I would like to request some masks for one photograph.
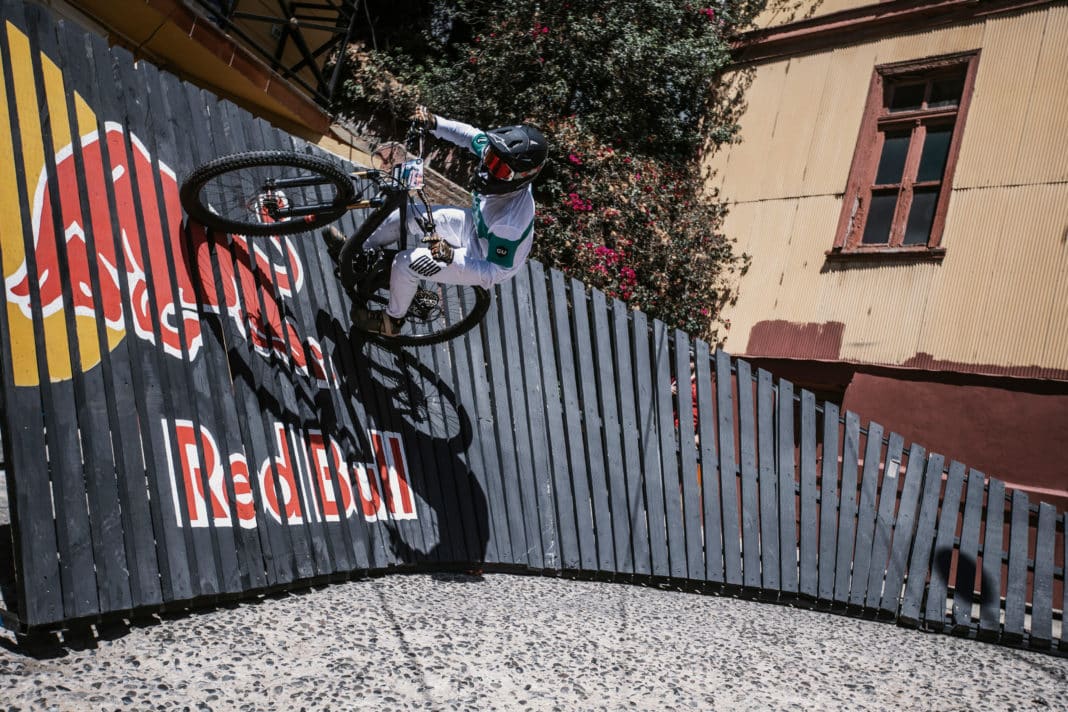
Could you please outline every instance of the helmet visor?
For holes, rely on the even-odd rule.
[[[507,165],[497,152],[491,146],[486,149],[482,160],[490,176],[499,180],[506,181],[510,181],[514,177],[515,173],[511,167]]]

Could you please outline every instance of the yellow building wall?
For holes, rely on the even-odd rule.
[[[740,299],[724,312],[731,325],[724,348],[737,354],[809,357],[813,354],[765,354],[749,352],[751,330],[763,322],[782,321],[798,325],[843,324],[838,359],[868,363],[916,365],[927,362],[1068,371],[1068,140],[1068,6],[1061,4],[935,31],[912,33],[755,66],[741,127],[741,143],[722,148],[708,163],[714,172],[709,184],[732,206],[725,228],[753,263],[739,283]],[[831,248],[872,71],[876,65],[981,48],[975,88],[965,126],[942,244],[947,251],[943,263],[828,263],[824,253]]]
[[[755,19],[754,23],[758,28],[763,28],[775,26],[812,17],[817,17],[844,10],[852,9],[874,4],[881,0],[808,0],[770,0],[762,13]]]

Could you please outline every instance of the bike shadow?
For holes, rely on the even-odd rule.
[[[345,328],[331,313],[320,312],[317,325],[319,334],[329,337],[339,348],[332,359],[340,381],[339,390],[350,403],[353,422],[360,422],[361,432],[351,433],[365,462],[373,461],[375,454],[369,431],[390,432],[400,437],[410,487],[417,503],[415,519],[382,519],[367,526],[383,528],[392,556],[402,564],[478,569],[485,560],[489,534],[488,507],[485,489],[469,465],[468,453],[473,441],[472,418],[447,379],[452,367],[451,353],[446,345],[407,350],[392,349],[375,340],[366,340]]]

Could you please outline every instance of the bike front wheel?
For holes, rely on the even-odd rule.
[[[424,280],[420,282],[400,333],[392,336],[386,336],[361,329],[358,319],[354,320],[353,329],[362,336],[398,346],[420,346],[440,343],[454,338],[470,330],[478,324],[487,312],[491,299],[489,292],[480,286],[443,284]],[[354,308],[370,311],[384,310],[388,302],[389,276],[388,271],[378,275],[371,284],[357,290],[354,301]]]
[[[281,151],[261,151],[224,156],[199,167],[183,183],[180,194],[182,204],[190,217],[213,229],[250,236],[291,234],[310,230],[331,223],[345,213],[355,198],[355,188],[352,178],[332,161],[312,155]]]

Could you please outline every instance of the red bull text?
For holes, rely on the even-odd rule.
[[[264,459],[258,468],[251,469],[244,452],[222,453],[212,433],[201,425],[198,434],[193,421],[177,420],[171,428],[167,420],[162,421],[169,455],[177,455],[178,469],[171,467],[171,489],[178,527],[214,527],[257,527],[257,500],[266,514],[278,523],[335,522],[361,514],[366,521],[417,519],[402,440],[397,433],[369,431],[374,461],[347,466],[338,444],[315,429],[301,433],[280,423],[273,424],[275,456]],[[227,476],[232,484],[233,500],[229,496]]]

